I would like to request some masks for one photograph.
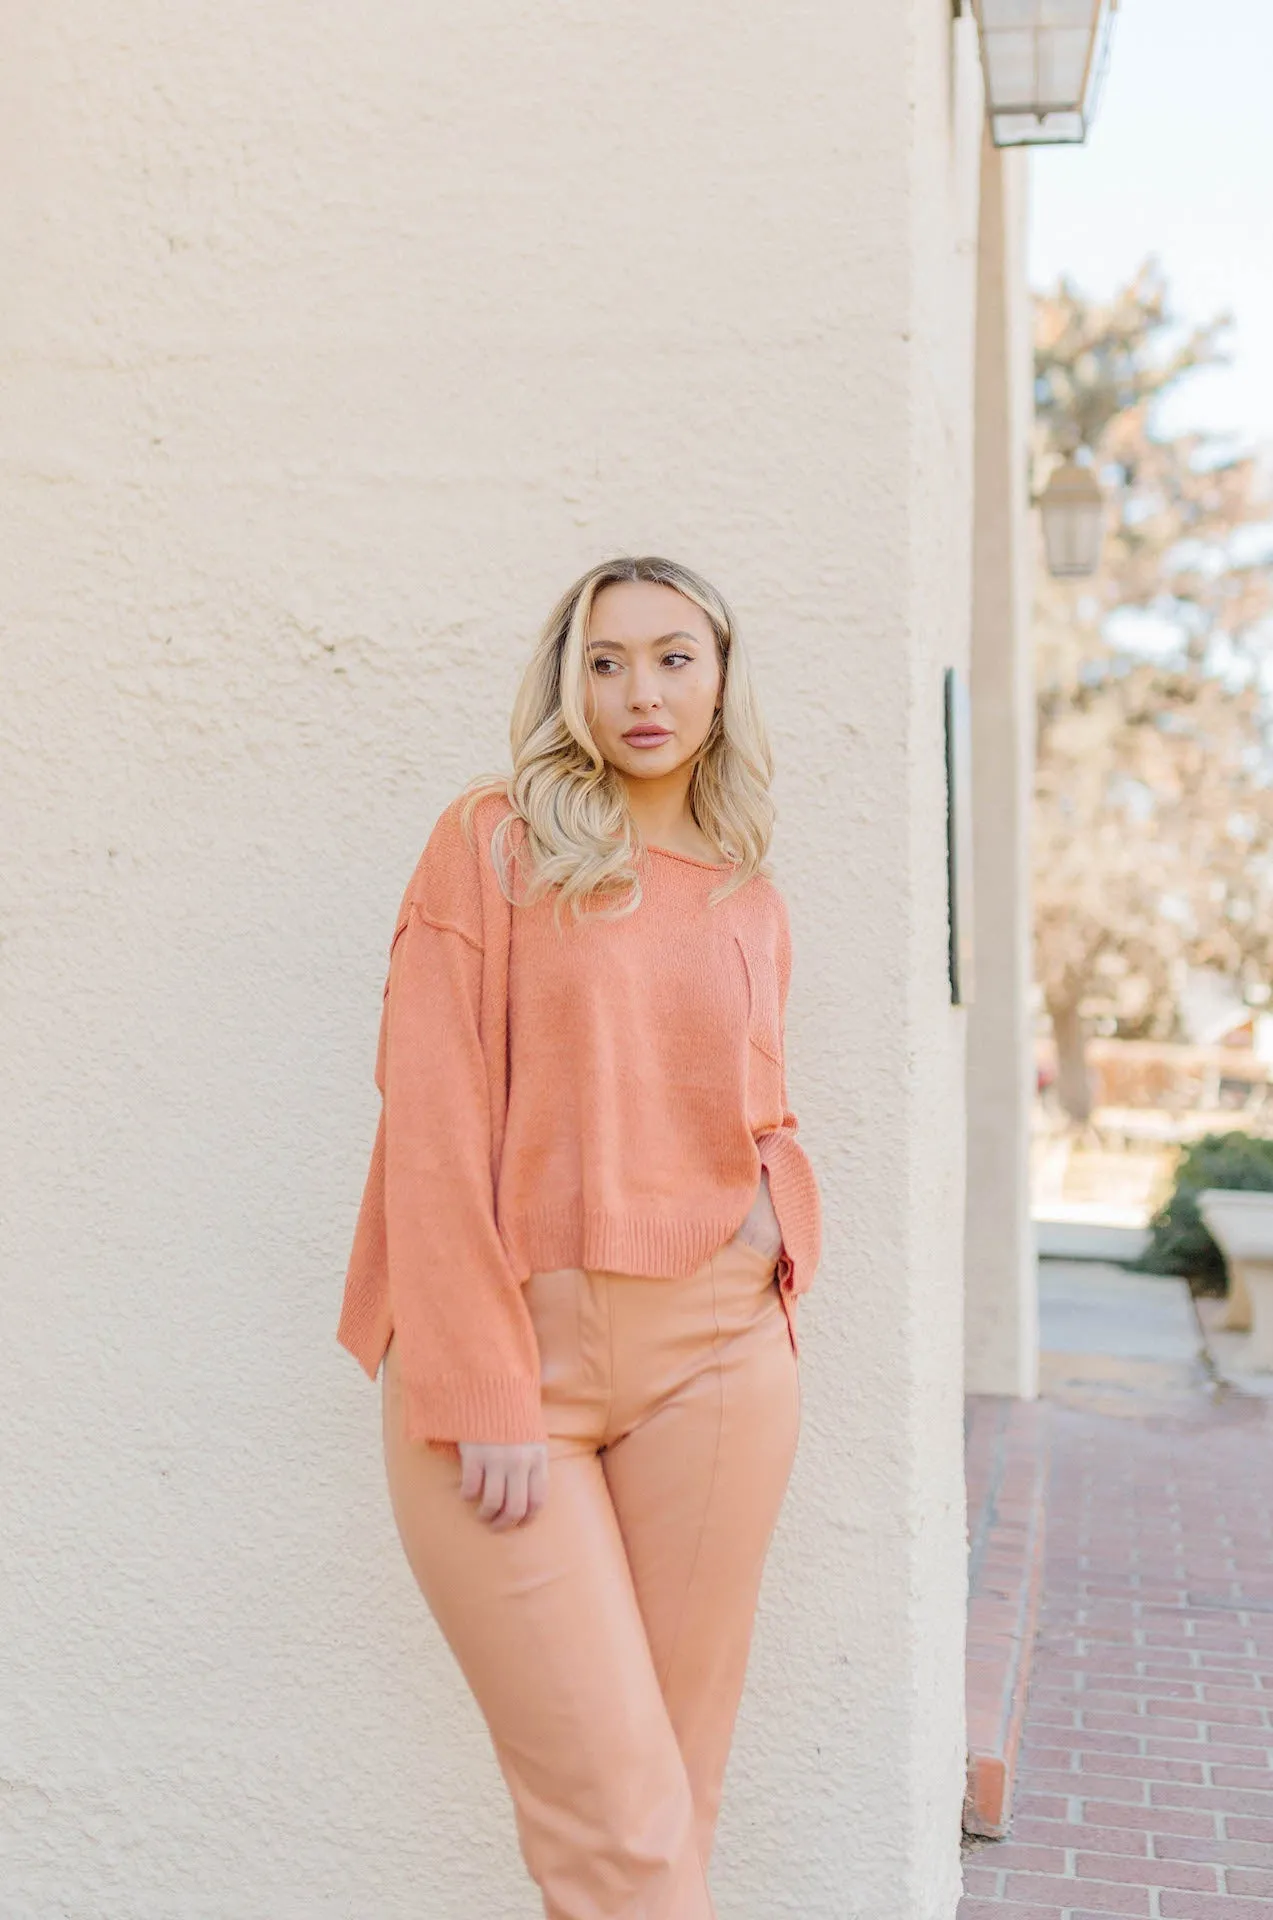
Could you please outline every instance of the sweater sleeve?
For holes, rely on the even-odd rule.
[[[805,1292],[811,1283],[821,1256],[821,1209],[819,1189],[813,1169],[798,1138],[798,1121],[788,1102],[786,1069],[785,1016],[791,976],[791,942],[785,901],[781,906],[777,949],[782,1068],[782,1118],[780,1126],[761,1135],[757,1143],[762,1163],[769,1176],[770,1192],[784,1239],[778,1262],[778,1279],[789,1299]]]
[[[400,913],[390,952],[376,1078],[383,1096],[385,1221],[390,1304],[409,1438],[417,1441],[511,1443],[543,1440],[538,1347],[521,1287],[509,1264],[496,1224],[491,1159],[491,1122],[479,1021],[482,958],[481,939],[457,917],[439,911],[435,888],[427,905],[409,895]]]

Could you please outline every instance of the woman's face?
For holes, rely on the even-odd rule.
[[[594,598],[587,635],[587,716],[594,739],[607,762],[626,777],[644,780],[666,777],[690,762],[703,744],[721,696],[722,677],[715,635],[705,612],[673,588],[650,582],[613,582],[602,589]]]

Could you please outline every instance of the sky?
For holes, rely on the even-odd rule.
[[[1105,297],[1151,253],[1165,269],[1172,304],[1183,321],[1200,323],[1227,309],[1233,316],[1231,366],[1196,373],[1162,406],[1157,425],[1169,433],[1196,426],[1231,433],[1273,449],[1273,0],[1122,0],[1114,20],[1110,59],[1093,127],[1084,146],[1035,148],[1032,156],[1030,277],[1035,286],[1051,285],[1063,270],[1084,292]]]

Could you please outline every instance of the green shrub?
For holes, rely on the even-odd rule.
[[[1183,1151],[1177,1167],[1174,1191],[1150,1222],[1151,1244],[1135,1265],[1143,1271],[1189,1276],[1199,1292],[1224,1292],[1225,1270],[1222,1255],[1204,1224],[1197,1205],[1197,1193],[1208,1188],[1273,1191],[1273,1141],[1237,1130],[1222,1134],[1207,1134]]]

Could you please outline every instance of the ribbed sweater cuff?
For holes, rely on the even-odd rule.
[[[783,1251],[779,1267],[780,1280],[789,1296],[797,1296],[809,1288],[821,1256],[821,1210],[819,1190],[809,1162],[798,1141],[788,1130],[775,1130],[760,1137],[758,1143],[761,1159],[769,1174],[770,1192],[783,1235]]]
[[[515,1375],[486,1375],[464,1372],[401,1380],[406,1436],[412,1442],[439,1441],[497,1444],[523,1444],[546,1440],[539,1379]]]

